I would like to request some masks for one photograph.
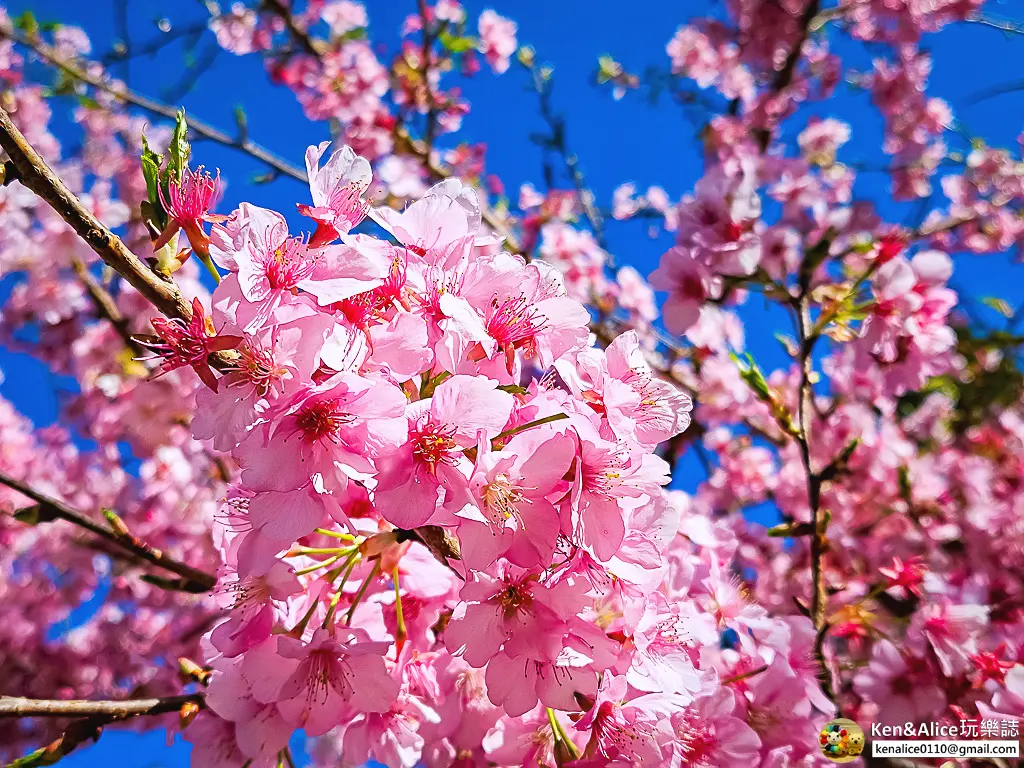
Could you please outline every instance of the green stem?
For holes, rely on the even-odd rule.
[[[569,418],[567,414],[561,413],[541,418],[505,431],[501,433],[492,439],[492,444],[496,444],[527,430],[553,422]]]
[[[392,571],[395,596],[397,636],[396,639],[403,643],[407,635],[407,630],[405,624],[401,598],[399,572],[397,564]]]
[[[750,671],[721,680],[721,685],[726,685],[744,680],[756,676],[766,671],[770,668],[766,665]]]
[[[554,737],[556,741],[562,741],[565,746],[569,751],[574,759],[580,758],[580,752],[578,748],[565,731],[562,725],[556,716],[554,711],[551,707],[547,707],[546,710],[549,722],[551,726]]]
[[[296,571],[294,575],[306,575],[314,572],[328,566],[332,565],[344,556],[341,554],[337,554],[325,560],[319,562],[314,565]]]
[[[351,534],[333,531],[322,528],[316,528],[315,532],[326,536],[348,541],[354,541],[356,537]]]
[[[350,624],[356,609],[368,589],[370,584],[380,572],[380,562],[379,558],[375,563],[370,573],[365,580],[356,595],[346,615],[346,625]]]
[[[322,627],[326,629],[331,627],[338,604],[344,588],[359,559],[359,550],[355,549],[349,556],[339,571],[345,572],[341,582],[332,598],[331,602],[328,608]],[[337,579],[337,573],[333,576]]]
[[[220,284],[222,278],[208,253],[203,254],[196,251],[198,258],[207,270],[213,277],[216,283]]]

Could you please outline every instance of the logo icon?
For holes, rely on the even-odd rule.
[[[863,730],[854,721],[844,718],[838,718],[827,723],[820,733],[820,744],[823,755],[832,762],[839,763],[846,763],[852,761],[862,754],[865,746],[865,738]]]

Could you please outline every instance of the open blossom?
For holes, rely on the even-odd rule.
[[[165,373],[184,366],[192,367],[205,385],[215,392],[219,389],[218,380],[210,367],[209,356],[215,353],[236,348],[242,341],[242,337],[228,334],[216,334],[200,300],[195,298],[192,305],[192,317],[187,325],[180,319],[153,318],[152,324],[157,333],[157,340],[138,339],[141,343],[153,350],[161,361],[160,372]]]
[[[306,164],[314,206],[298,205],[299,212],[317,221],[317,228],[308,243],[309,248],[318,248],[347,233],[362,221],[369,207],[361,198],[370,182],[371,174],[369,163],[346,146],[334,152],[323,167],[318,164],[331,142],[323,142],[316,148],[310,147],[306,155]]]
[[[161,202],[170,219],[162,235],[154,242],[154,249],[163,248],[180,229],[184,231],[194,249],[202,255],[207,255],[209,247],[209,239],[202,226],[203,222],[211,219],[209,212],[215,203],[220,192],[219,175],[213,179],[202,167],[194,171],[186,166],[180,179],[172,176],[165,194],[163,187],[158,185],[158,191]]]
[[[517,49],[516,33],[517,29],[516,23],[499,15],[492,10],[488,9],[482,12],[479,19],[480,50],[496,73],[503,73],[508,69],[511,57]]]
[[[305,729],[310,736],[321,735],[339,722],[342,716],[353,711],[370,712],[386,712],[398,694],[398,683],[389,674],[382,655],[388,644],[369,639],[363,630],[339,630],[334,637],[322,628],[306,643],[291,637],[283,636],[269,640],[244,657],[242,674],[252,687],[253,698],[264,703],[275,703],[285,719],[295,727]]]
[[[485,378],[453,376],[439,386],[430,400],[407,406],[408,440],[397,450],[382,456],[378,466],[379,474],[374,497],[383,517],[399,527],[408,528],[421,525],[431,518],[445,489],[458,490],[468,482],[461,470],[469,463],[464,453],[465,449],[475,447],[479,434],[488,440],[497,436],[508,421],[512,407],[512,397],[496,388],[496,383]]]

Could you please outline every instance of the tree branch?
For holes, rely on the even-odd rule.
[[[96,741],[101,734],[104,726],[136,717],[178,712],[182,718],[193,715],[205,706],[202,694],[193,694],[160,698],[116,701],[84,701],[38,700],[10,697],[0,697],[0,718],[44,717],[75,718],[60,736],[52,742],[10,763],[6,768],[30,768],[52,765],[88,741]]]
[[[121,312],[113,297],[94,275],[89,270],[87,265],[76,257],[72,257],[72,268],[82,283],[87,293],[95,306],[97,317],[108,320],[125,343],[126,347],[138,356],[144,352],[132,337],[128,322]]]
[[[35,501],[39,505],[38,522],[46,522],[58,519],[64,520],[82,528],[138,558],[180,577],[182,581],[174,583],[175,588],[194,593],[203,593],[211,591],[216,583],[216,577],[172,558],[165,553],[140,540],[128,531],[118,517],[111,515],[112,527],[105,527],[65,504],[33,489],[24,483],[0,471],[0,483]]]
[[[263,5],[266,9],[281,19],[290,35],[307,54],[319,58],[324,51],[322,45],[311,37],[308,32],[298,26],[289,6],[282,0],[264,0]]]
[[[120,274],[165,315],[187,319],[191,318],[191,308],[174,283],[158,276],[115,235],[100,222],[69,190],[29,143],[4,109],[0,108],[0,144],[17,170],[20,183],[44,200],[72,227],[103,261]]]
[[[36,35],[29,36],[16,29],[8,22],[0,23],[0,38],[6,38],[30,48],[49,64],[61,70],[74,79],[153,114],[172,120],[176,119],[177,109],[173,107],[137,93],[125,87],[118,87],[99,76],[91,74],[92,64],[80,65],[62,58],[53,47],[48,45]],[[272,168],[276,172],[303,182],[307,181],[306,173],[300,168],[289,163],[274,153],[244,137],[235,138],[203,121],[190,117],[188,123],[192,133],[248,155]]]
[[[164,714],[178,711],[184,705],[192,703],[202,705],[204,699],[201,693],[158,698],[92,701],[88,700],[42,700],[14,697],[0,697],[0,718],[49,717],[75,718],[97,716],[114,720],[124,720],[132,717]]]
[[[820,7],[820,0],[808,0],[799,20],[800,28],[795,41],[782,67],[777,73],[770,86],[770,92],[777,94],[790,85],[803,52],[803,48],[809,36],[813,22],[818,14]],[[765,128],[755,130],[755,136],[762,152],[766,151],[771,140],[772,130]]]

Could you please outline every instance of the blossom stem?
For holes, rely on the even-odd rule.
[[[350,625],[356,608],[362,600],[371,583],[380,572],[380,560],[375,561],[370,573],[362,584],[353,601],[346,615],[346,625]]]
[[[492,445],[496,446],[503,441],[520,433],[539,426],[568,418],[568,414],[560,413],[538,419],[502,432],[492,439]]]
[[[296,571],[294,575],[307,575],[321,569],[332,565],[344,556],[341,552],[329,558],[314,565]]]
[[[333,583],[339,574],[344,573],[342,580],[335,592],[330,603],[322,626],[326,629],[330,628],[341,596],[345,585],[358,562],[360,552],[357,549],[351,553],[343,566],[335,572],[333,570],[329,575],[329,580]]]
[[[293,547],[288,554],[292,556],[301,555],[328,554],[332,555],[341,553],[342,555],[349,550],[345,547],[323,547],[319,548],[305,547]]]
[[[213,278],[216,284],[220,284],[222,277],[214,264],[209,253],[202,253],[196,250],[197,257],[211,275]]]
[[[348,541],[354,541],[356,537],[351,534],[329,530],[324,528],[315,528],[316,533],[330,537]]]
[[[765,665],[741,674],[725,678],[721,680],[721,685],[728,685],[748,679],[758,675],[768,670],[769,666]]]
[[[401,597],[399,569],[397,563],[392,572],[395,596],[396,624],[396,658],[401,656],[402,649],[407,638],[407,629],[405,624]]]
[[[555,741],[561,741],[570,753],[573,759],[579,758],[581,753],[576,745],[568,735],[551,707],[546,707],[546,711]]]

